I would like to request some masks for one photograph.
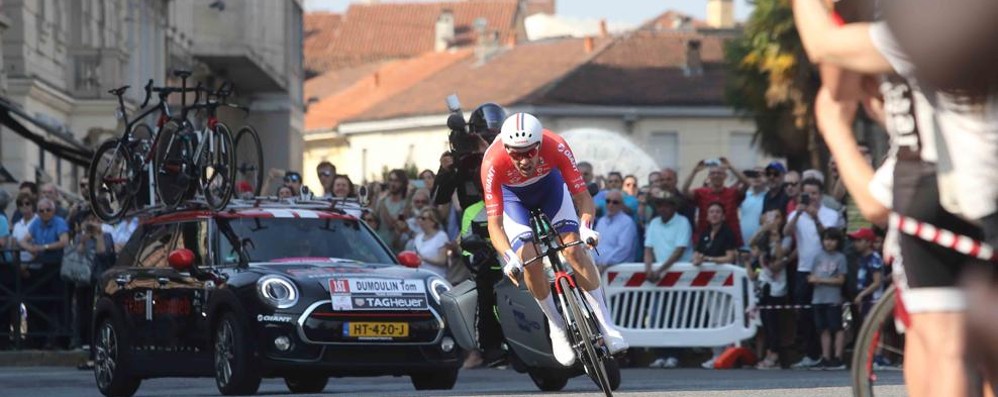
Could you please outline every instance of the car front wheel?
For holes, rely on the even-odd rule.
[[[131,376],[128,372],[129,365],[128,360],[131,347],[122,327],[118,326],[112,318],[105,318],[97,329],[97,333],[94,338],[95,359],[94,364],[94,374],[99,391],[104,395],[110,397],[129,397],[135,394],[141,383],[139,378]]]
[[[290,376],[285,378],[286,385],[291,392],[296,393],[318,393],[324,390],[328,382],[328,377],[324,376],[318,376],[301,375],[297,376]]]
[[[416,390],[448,390],[452,389],[456,382],[459,369],[447,370],[439,372],[423,372],[410,374],[411,381]]]
[[[257,393],[261,380],[261,376],[253,360],[253,348],[246,334],[246,329],[232,312],[223,315],[216,325],[214,335],[214,368],[216,383],[219,391],[224,395],[249,395]]]

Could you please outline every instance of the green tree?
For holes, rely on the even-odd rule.
[[[808,61],[797,33],[789,0],[756,0],[754,9],[746,24],[742,35],[728,43],[725,49],[725,56],[728,72],[726,99],[739,115],[752,118],[756,125],[754,141],[763,151],[771,155],[786,157],[793,167],[821,168],[817,134],[813,121],[813,104],[820,82],[816,70]]]

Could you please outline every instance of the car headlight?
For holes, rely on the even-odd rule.
[[[293,307],[298,301],[299,293],[294,283],[285,277],[273,275],[268,275],[260,278],[257,282],[257,290],[258,294],[262,300],[274,308],[283,309]]]
[[[431,277],[427,283],[429,292],[437,303],[440,304],[440,298],[441,294],[451,289],[451,285],[445,280],[441,278],[437,277]]]

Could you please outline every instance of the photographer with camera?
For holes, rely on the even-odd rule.
[[[452,150],[441,156],[441,165],[433,184],[432,200],[442,215],[447,216],[454,205],[453,200],[456,192],[457,204],[463,210],[459,240],[465,263],[473,273],[478,292],[478,321],[477,325],[481,352],[472,352],[465,362],[464,368],[472,368],[481,365],[492,367],[505,363],[505,353],[501,348],[503,337],[499,322],[492,313],[495,302],[494,286],[502,277],[501,266],[496,253],[489,242],[486,214],[479,175],[484,152],[499,133],[502,124],[506,117],[505,109],[493,103],[486,103],[475,108],[466,124],[455,97],[448,97],[448,106],[452,112],[446,123],[451,130],[449,138]]]

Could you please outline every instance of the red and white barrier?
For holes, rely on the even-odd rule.
[[[614,322],[632,347],[676,347],[723,346],[755,336],[758,320],[749,317],[746,312],[747,308],[755,305],[755,297],[751,289],[749,280],[744,268],[731,265],[704,264],[700,266],[694,266],[688,263],[677,263],[656,283],[646,280],[643,263],[629,263],[611,266],[604,275],[604,284],[608,303]]]

